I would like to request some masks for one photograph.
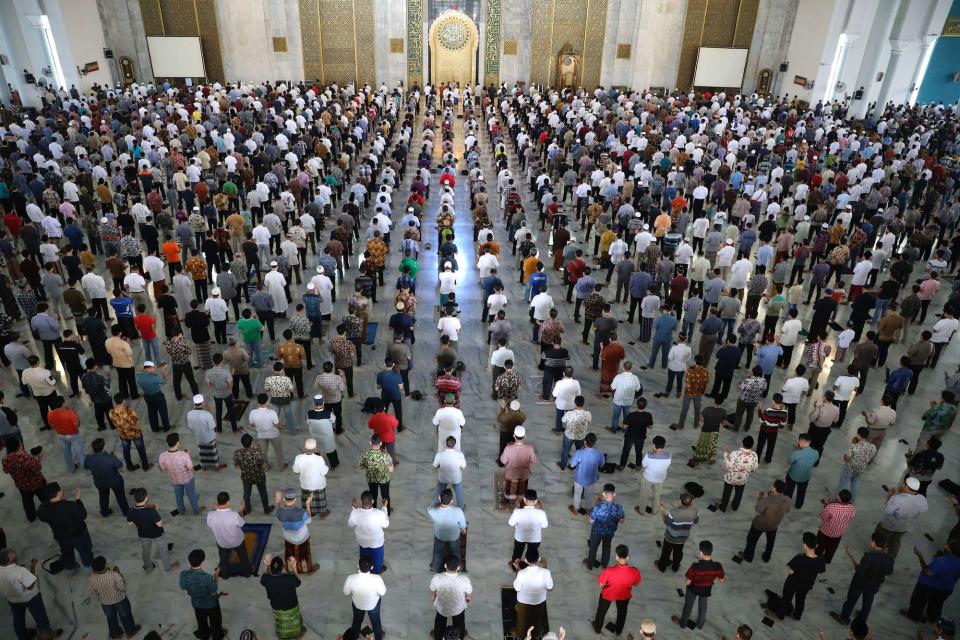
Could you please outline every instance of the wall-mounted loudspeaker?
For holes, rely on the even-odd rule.
[[[785,62],[780,64],[779,69],[780,72],[786,72],[788,69],[788,63]]]

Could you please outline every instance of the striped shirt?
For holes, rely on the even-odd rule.
[[[760,430],[764,432],[771,433],[777,432],[782,429],[788,418],[788,411],[784,408],[777,408],[772,406],[763,410],[760,415]]]
[[[703,596],[710,596],[712,587],[715,580],[724,578],[725,574],[721,564],[711,560],[701,560],[692,564],[686,572],[685,577],[689,582],[688,589],[697,594]]]
[[[856,513],[856,507],[852,504],[845,504],[838,502],[832,502],[825,506],[820,515],[821,523],[819,530],[824,536],[832,538],[840,538],[846,531],[852,522]]]

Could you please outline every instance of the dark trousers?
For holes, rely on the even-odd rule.
[[[666,569],[668,563],[674,571],[678,571],[683,558],[683,543],[673,543],[663,539],[661,550],[661,554],[657,564],[662,571]]]
[[[591,566],[591,568],[602,567],[606,568],[609,564],[612,541],[612,536],[601,536],[591,532],[588,544],[588,562]],[[597,548],[601,548],[601,559],[599,563],[596,561]]]
[[[768,432],[761,429],[758,435],[756,452],[759,459],[763,454],[764,448],[767,448],[766,454],[763,460],[767,463],[771,462],[777,438],[779,431]]]
[[[36,506],[35,497],[38,491],[19,489],[26,518],[30,523],[36,520]]]
[[[132,440],[121,439],[121,443],[123,456],[125,462],[128,470],[133,470],[134,465],[132,460],[131,449],[135,447],[139,455],[141,463],[141,467],[145,470],[149,463],[146,452],[143,438],[142,436]]]
[[[103,430],[107,428],[108,424],[109,411],[113,409],[113,402],[107,403],[94,403],[95,418],[99,429]]]
[[[642,450],[645,438],[638,438],[625,435],[620,458],[619,466],[623,467],[627,465],[629,457],[630,449],[633,447],[636,467],[640,465],[643,452]]]
[[[598,604],[593,623],[593,627],[596,633],[601,633],[604,621],[612,601],[605,600],[601,595],[598,600]],[[613,602],[616,606],[615,634],[620,635],[625,625],[626,621],[629,600],[618,600]]]
[[[258,310],[256,312],[257,317],[262,323],[266,325],[271,341],[275,341],[276,338],[275,333],[275,313],[271,310],[266,310],[262,311]]]
[[[908,612],[908,616],[915,621],[936,621],[940,617],[945,600],[950,596],[951,592],[936,589],[917,583],[911,595]]]
[[[234,408],[234,403],[232,395],[224,398],[214,397],[215,405],[216,427],[217,431],[222,430],[222,420],[224,407],[226,405],[227,415],[231,423],[232,430],[236,432],[238,428]]]
[[[685,594],[685,599],[682,613],[680,619],[680,623],[681,627],[686,627],[689,617],[692,612],[695,602],[698,606],[697,622],[696,624],[697,628],[701,628],[705,625],[709,596],[696,593],[688,587]]]
[[[734,429],[739,430],[742,419],[744,422],[744,430],[748,431],[751,425],[757,404],[758,403],[746,402],[738,398],[736,404]]]
[[[92,543],[88,532],[84,531],[81,535],[67,538],[62,538],[57,540],[60,547],[61,559],[64,569],[69,571],[77,568],[75,552],[79,555],[82,563],[85,567],[90,567],[93,560]]]
[[[793,498],[794,488],[796,488],[797,494],[795,503],[795,507],[798,509],[802,508],[807,488],[809,481],[801,482],[797,482],[787,475],[785,479],[786,488],[785,488],[784,494]]]
[[[387,399],[381,398],[384,404],[384,410],[387,411],[391,405],[394,411],[394,414],[398,422],[398,429],[403,429],[402,404],[402,399],[397,398]]]
[[[26,612],[29,611],[35,622],[37,632],[42,632],[51,628],[42,597],[42,594],[38,593],[32,599],[25,603],[17,603],[9,602],[12,615],[15,634],[18,640],[26,640],[31,637],[30,633],[26,626]]]
[[[303,369],[300,367],[285,367],[284,371],[294,382],[299,399],[304,397],[303,375]]]
[[[806,596],[810,589],[805,589],[799,588],[797,581],[788,576],[784,583],[782,595],[778,598],[771,598],[768,604],[770,609],[781,618],[785,618],[792,614],[794,619],[799,620],[804,609]]]
[[[540,544],[539,542],[523,542],[515,540],[511,560],[516,561],[523,557],[525,548],[527,554],[537,554]]]
[[[232,391],[234,400],[239,398],[240,385],[242,382],[247,398],[251,399],[253,395],[250,374],[246,373],[247,374],[233,374],[233,382]]]
[[[378,497],[378,491],[383,501],[388,501],[390,497],[390,483],[368,483],[368,488],[373,497],[374,505],[376,505]]]
[[[438,612],[435,616],[433,638],[442,640],[446,629],[450,626],[459,630],[459,637],[465,637],[465,611],[450,618],[453,624],[447,625],[447,618]]]
[[[214,607],[204,609],[198,608],[194,608],[195,615],[197,620],[198,627],[194,635],[200,640],[222,640],[225,635],[225,631],[222,625],[222,613],[219,605]]]
[[[265,481],[254,484],[243,479],[243,503],[245,512],[248,513],[252,512],[251,496],[253,487],[256,486],[265,512],[269,505],[267,496],[266,483]]]
[[[729,393],[733,376],[732,374],[715,374],[714,383],[710,393],[710,397],[719,397],[723,401]]]
[[[52,371],[55,370],[54,351],[59,351],[59,347],[62,342],[62,338],[58,338],[55,340],[42,340],[42,349],[44,357],[44,367]]]
[[[371,626],[373,628],[375,640],[381,640],[383,633],[380,617],[380,612],[381,600],[378,600],[376,606],[370,610],[362,610],[351,604],[353,613],[351,628],[352,637],[356,638],[360,638],[361,626],[365,616],[369,617]]]
[[[343,371],[348,393],[348,397],[353,398],[354,396],[353,371],[353,366],[340,369]]]
[[[190,361],[184,364],[172,364],[173,384],[176,400],[181,400],[183,396],[181,389],[181,383],[185,377],[190,387],[192,395],[199,395],[199,387],[196,381]]]
[[[152,431],[156,432],[162,430],[166,431],[170,429],[168,410],[166,401],[162,393],[149,395],[144,395],[148,410],[148,417],[150,425]]]
[[[98,492],[100,512],[102,516],[107,516],[109,509],[109,498],[112,490],[118,506],[125,516],[129,508],[124,489],[124,484],[121,478],[118,484],[112,486],[96,487]]]
[[[214,329],[214,333],[215,341],[219,344],[226,344],[227,340],[227,333],[226,331],[227,323],[226,319],[221,321],[213,321]]]
[[[309,370],[313,368],[312,351],[312,340],[295,340],[295,342],[303,347],[306,355],[306,369]]]
[[[776,540],[777,530],[761,531],[751,526],[748,532],[747,537],[746,546],[743,553],[743,558],[748,561],[753,560],[755,550],[761,534],[765,534],[766,538],[764,551],[762,556],[765,561],[769,561]]]
[[[533,633],[532,637],[538,638],[548,632],[549,628],[547,605],[546,601],[535,605],[517,603],[515,608],[516,614],[516,626],[515,635],[522,637],[526,634],[519,629],[528,629],[533,626]]]
[[[50,428],[50,426],[47,418],[47,414],[50,409],[53,402],[53,399],[58,397],[56,390],[52,393],[45,396],[34,396],[38,406],[42,422],[45,428]]]
[[[241,565],[244,567],[240,575],[244,577],[249,577],[252,571],[247,551],[245,545],[243,544],[235,548],[223,548],[218,545],[220,574],[223,579],[228,579],[231,575],[229,567],[229,560],[233,551],[237,552]]]
[[[127,398],[134,399],[138,399],[140,395],[137,389],[136,383],[135,372],[134,368],[117,367],[115,368],[118,378],[118,391]]]
[[[857,618],[862,621],[866,622],[872,607],[874,598],[878,589],[868,590],[858,580],[853,579],[849,585],[847,595],[840,614],[841,620],[848,621],[858,601],[862,596],[862,603]]]
[[[723,486],[722,498],[719,507],[720,511],[725,512],[732,493],[733,497],[732,503],[729,505],[733,511],[738,511],[744,491],[745,485],[732,485],[725,482]]]
[[[136,625],[133,616],[129,599],[125,598],[119,602],[111,605],[100,604],[107,620],[110,636],[113,639],[120,638],[124,632],[129,636],[133,636],[136,632]]]

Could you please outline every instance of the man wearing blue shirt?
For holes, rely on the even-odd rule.
[[[544,266],[542,262],[537,262],[537,271],[531,275],[528,282],[529,294],[525,299],[529,302],[536,295],[543,291],[547,291],[547,275],[543,272]]]
[[[573,476],[574,484],[572,503],[569,508],[571,513],[585,515],[587,510],[580,506],[582,496],[584,491],[599,480],[600,469],[605,463],[605,457],[603,453],[594,448],[598,437],[592,433],[588,433],[584,439],[584,446],[573,454],[568,463],[569,467],[574,470]],[[607,549],[609,553],[609,544]]]
[[[588,546],[588,556],[584,562],[591,570],[600,566],[607,567],[610,557],[610,551],[613,537],[618,527],[625,519],[625,512],[623,506],[615,502],[615,485],[608,483],[603,486],[602,495],[602,501],[593,507],[590,514],[591,531]],[[596,558],[597,549],[601,546],[601,559],[598,563]]]
[[[900,366],[896,369],[891,371],[887,368],[886,380],[886,384],[883,395],[891,397],[890,407],[896,411],[897,402],[900,396],[906,391],[913,376],[913,371],[910,367],[910,358],[907,356],[902,356],[900,360]]]
[[[739,365],[740,353],[737,343],[737,337],[732,335],[727,337],[727,343],[717,351],[715,368],[714,383],[710,393],[705,396],[719,398],[722,403],[729,393],[734,373]]]
[[[113,292],[114,297],[109,302],[115,313],[118,324],[122,329],[125,336],[132,340],[136,340],[139,336],[133,321],[134,315],[134,304],[133,300],[120,290],[116,288]]]
[[[642,369],[654,368],[658,352],[660,352],[661,360],[661,368],[667,368],[667,358],[673,338],[673,334],[679,324],[672,311],[668,307],[662,306],[660,315],[654,320],[653,329],[652,349],[650,359],[646,365],[641,365]]]
[[[53,354],[56,347],[57,351],[62,342],[60,325],[54,318],[49,315],[49,307],[46,302],[42,302],[37,305],[37,314],[30,319],[30,326],[32,331],[42,342],[44,357],[44,367],[52,371],[55,365]]]
[[[380,396],[384,406],[384,411],[386,411],[392,403],[398,424],[397,431],[403,431],[405,428],[403,424],[402,413],[402,401],[404,390],[402,375],[396,368],[396,366],[392,359],[388,358],[384,361],[385,369],[377,374],[376,381],[377,388],[380,392]]]
[[[652,275],[643,268],[632,273],[629,281],[630,303],[630,309],[628,317],[628,321],[632,324],[634,320],[634,314],[640,306],[641,301],[646,295],[647,291],[652,283]]]
[[[764,379],[767,381],[767,387],[763,393],[763,397],[767,397],[771,384],[772,375],[778,361],[783,354],[783,348],[775,342],[775,338],[772,334],[768,334],[766,338],[765,344],[760,347],[757,352],[757,365],[761,367]]]
[[[811,447],[811,436],[806,433],[799,435],[797,449],[791,453],[788,462],[788,468],[785,481],[785,495],[793,497],[794,488],[798,489],[795,506],[798,509],[802,508],[807,487],[811,477],[813,469],[819,460],[820,454]]]
[[[464,514],[461,508],[453,505],[453,491],[449,488],[444,488],[439,494],[434,503],[427,509],[434,525],[434,542],[432,558],[432,566],[435,573],[443,573],[446,557],[452,557],[459,563],[461,558],[460,549],[460,543],[461,535],[466,533],[467,525]]]

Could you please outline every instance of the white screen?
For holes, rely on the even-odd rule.
[[[696,69],[693,84],[698,87],[741,88],[745,65],[749,49],[742,49],[699,47]]]
[[[147,38],[153,72],[155,78],[202,78],[206,76],[199,37],[156,37],[148,36]]]

